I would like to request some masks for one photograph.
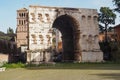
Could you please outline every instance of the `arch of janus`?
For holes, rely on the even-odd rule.
[[[39,6],[35,6],[31,5],[30,7],[29,5],[29,25],[28,30],[29,49],[27,52],[27,62],[35,61],[38,62],[43,62],[43,61],[47,62],[52,61],[53,55],[53,47],[52,40],[54,36],[53,35],[52,31],[53,29],[57,29],[62,35],[63,52],[62,53],[62,61],[68,61],[87,62],[99,62],[103,61],[103,54],[100,49],[98,41],[99,30],[98,27],[98,20],[97,22],[98,15],[97,10],[93,9],[75,8],[65,8],[53,7]]]

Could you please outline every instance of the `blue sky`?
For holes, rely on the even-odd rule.
[[[62,7],[66,7],[81,8],[90,8],[97,9],[99,12],[100,7],[103,6],[113,8],[112,0],[0,0],[0,31],[2,31],[6,32],[8,30],[6,29],[10,27],[13,28],[15,31],[16,29],[16,10],[17,10],[24,7],[28,8],[30,4],[31,5],[38,5],[49,6]],[[120,24],[118,22],[118,20],[117,18],[116,24]]]

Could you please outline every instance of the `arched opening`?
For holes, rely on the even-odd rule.
[[[72,17],[68,15],[63,15],[61,16],[56,18],[53,24],[53,28],[54,28],[58,29],[61,33],[62,37],[61,35],[62,41],[62,60],[65,61],[74,61],[78,60],[78,58],[80,54],[80,47],[79,42],[80,38],[79,40],[80,36],[79,38],[80,34],[80,32],[78,28],[78,24],[76,20]]]

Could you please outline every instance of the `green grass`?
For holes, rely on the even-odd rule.
[[[118,63],[58,63],[54,64],[49,64],[33,65],[28,65],[23,67],[25,68],[6,68],[8,69],[4,72],[0,72],[0,80],[120,80],[120,64]]]
[[[24,64],[20,62],[16,63],[6,63],[1,67],[12,68],[21,68],[25,67],[25,64]]]
[[[120,69],[120,64],[119,63],[107,62],[105,63],[63,63],[49,64],[41,64],[37,65],[33,64],[26,65],[26,67],[24,68],[31,69]]]
[[[37,64],[27,64],[27,65],[20,62],[16,63],[10,63],[12,64],[7,63],[3,65],[3,67],[10,68],[19,68],[34,69],[110,69],[114,68],[115,69],[119,69],[120,63],[109,62],[101,63],[54,63],[56,64],[50,63],[46,63],[35,65]]]

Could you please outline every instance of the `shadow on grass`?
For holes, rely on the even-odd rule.
[[[57,63],[53,64],[37,64],[39,65],[32,64],[26,65],[26,67],[24,68],[32,70],[43,69],[80,69],[85,70],[83,69],[92,70],[120,70],[120,64],[118,63]]]
[[[55,64],[45,64],[33,65],[29,65],[25,67],[26,69],[31,70],[44,70],[48,69],[51,70],[49,69],[56,70],[56,69],[63,70],[67,69],[70,70],[76,70],[74,69],[83,70],[113,70],[118,71],[119,70],[120,71],[120,64],[118,63],[57,63]],[[110,80],[120,80],[120,72],[119,73],[115,73],[111,72],[112,73],[107,73],[103,72],[105,73],[100,74],[102,73],[92,74],[89,75],[95,75],[99,76],[103,79]]]
[[[120,80],[120,73],[105,73],[101,74],[93,74],[91,75],[96,75],[108,80],[112,80],[110,79],[115,80]]]

